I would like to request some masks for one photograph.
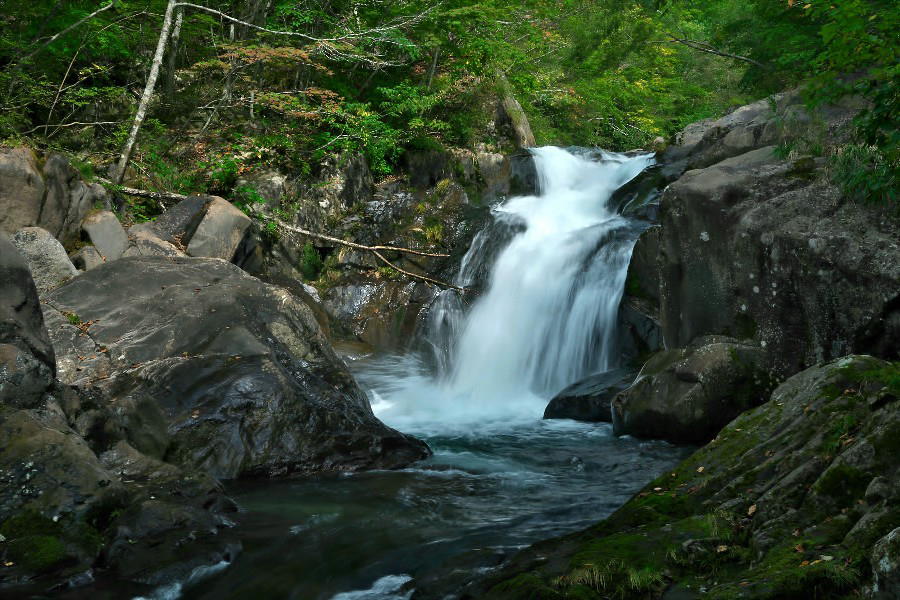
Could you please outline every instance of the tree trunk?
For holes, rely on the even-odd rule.
[[[121,184],[123,179],[141,128],[151,101],[159,74],[160,68],[172,29],[173,13],[177,0],[169,0],[167,6],[156,49],[143,93],[140,99],[136,115],[124,147],[121,153],[113,180],[117,184]]]
[[[180,35],[183,21],[184,13],[183,9],[179,9],[175,18],[175,21],[167,64],[165,88],[165,94],[167,103],[172,104],[175,91],[175,80],[176,62],[179,45]]]

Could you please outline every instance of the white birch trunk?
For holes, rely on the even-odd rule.
[[[159,74],[161,65],[172,27],[173,16],[176,0],[169,0],[167,6],[158,42],[143,93],[140,100],[135,118],[118,162],[116,172],[113,178],[114,183],[121,184],[123,179],[141,128],[151,101]]]

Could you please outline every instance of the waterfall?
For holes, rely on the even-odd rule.
[[[430,309],[424,338],[438,372],[436,379],[413,374],[381,391],[374,404],[383,419],[397,426],[396,418],[423,416],[435,422],[477,422],[494,419],[539,417],[548,399],[564,387],[589,374],[618,366],[615,344],[616,319],[632,249],[641,227],[616,212],[609,202],[614,192],[653,163],[653,154],[630,156],[600,151],[571,151],[553,147],[532,149],[540,184],[539,195],[514,197],[493,210],[493,223],[477,235],[462,262],[456,283],[464,287],[486,278],[484,293],[467,309],[456,291],[444,291]]]

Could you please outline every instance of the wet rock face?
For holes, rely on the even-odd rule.
[[[286,290],[259,282],[225,261],[181,258],[142,257],[124,259],[95,268],[52,294],[46,302],[50,328],[60,362],[60,378],[67,383],[96,386],[118,407],[116,427],[123,439],[147,456],[203,469],[218,477],[271,476],[300,472],[401,466],[428,455],[426,446],[383,425],[372,415],[368,402],[328,344],[309,308]],[[52,312],[77,314],[82,324],[77,333]]]
[[[552,399],[545,410],[543,419],[569,419],[592,422],[612,422],[611,401],[617,394],[629,386],[633,379],[634,373],[626,369],[617,369],[591,376],[575,383],[563,390]]]
[[[744,411],[765,401],[770,386],[767,373],[763,370],[764,356],[760,347],[719,336],[699,338],[686,348],[659,352],[644,365],[634,383],[612,399],[612,420],[615,434],[668,440],[677,443],[704,443],[713,438],[723,426]]]
[[[76,581],[91,582],[93,566],[100,562],[126,579],[146,581],[178,571],[185,564],[213,564],[238,551],[226,530],[232,523],[223,515],[235,508],[222,494],[221,486],[207,474],[187,471],[141,453],[124,441],[126,435],[109,397],[97,388],[61,386],[55,379],[54,351],[44,323],[36,289],[25,261],[5,235],[0,235],[0,384],[0,540],[5,564],[0,574],[0,588],[14,597],[29,597]],[[66,327],[81,332],[74,323],[51,310]]]
[[[848,202],[827,178],[825,159],[808,156],[787,160],[775,156],[775,144],[811,132],[838,143],[855,111],[852,106],[823,107],[810,116],[795,92],[745,106],[720,119],[701,122],[688,127],[660,157],[662,180],[671,182],[660,198],[659,225],[644,232],[635,247],[623,308],[623,319],[633,324],[640,315],[659,324],[665,348],[682,348],[701,335],[723,335],[757,341],[765,350],[769,366],[783,377],[809,366],[853,352],[869,352],[888,358],[897,357],[900,341],[900,225],[871,207]],[[632,327],[640,344],[653,347],[637,327]]]
[[[662,204],[660,252],[662,328],[667,347],[683,346],[698,335],[721,333],[757,339],[766,349],[776,370],[787,375],[815,362],[862,350],[895,357],[900,346],[900,319],[897,314],[900,295],[900,230],[895,222],[875,218],[870,208],[842,201],[838,190],[823,181],[809,181],[796,175],[796,164],[775,160],[765,148],[703,170],[689,172],[667,189]]]
[[[54,351],[46,331],[35,285],[31,277],[26,261],[5,234],[0,233],[0,297],[0,404],[25,408],[37,405],[45,393],[52,386],[55,375],[55,362]]]
[[[896,461],[900,431],[900,393],[897,364],[865,356],[851,356],[798,373],[777,388],[767,403],[736,418],[708,445],[648,485],[608,519],[587,530],[536,545],[513,559],[507,566],[461,593],[460,598],[615,597],[630,599],[653,597],[768,598],[851,597],[896,598],[900,592],[896,571],[900,512],[900,476]],[[643,574],[640,585],[633,586],[635,572]]]

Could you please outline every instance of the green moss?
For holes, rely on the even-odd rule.
[[[525,573],[503,582],[492,588],[488,593],[488,598],[503,598],[507,600],[549,600],[563,597],[559,592],[551,587],[537,575],[532,573]]]
[[[50,519],[33,510],[25,510],[9,518],[0,525],[0,533],[9,539],[37,535],[58,535],[62,528],[56,523]]]
[[[863,497],[866,487],[871,480],[871,476],[860,470],[845,464],[840,464],[832,467],[819,479],[815,486],[816,491],[820,494],[833,499],[841,507],[849,507],[857,500]]]
[[[9,544],[8,557],[12,562],[19,564],[29,570],[38,573],[44,572],[64,561],[68,556],[64,542],[56,537],[48,535],[32,535],[14,540]]]
[[[734,335],[739,339],[752,339],[756,337],[758,329],[758,326],[755,320],[749,315],[744,313],[741,313],[734,317]]]
[[[651,297],[642,286],[636,275],[630,270],[629,270],[626,277],[625,288],[625,294],[637,298],[651,300]]]

